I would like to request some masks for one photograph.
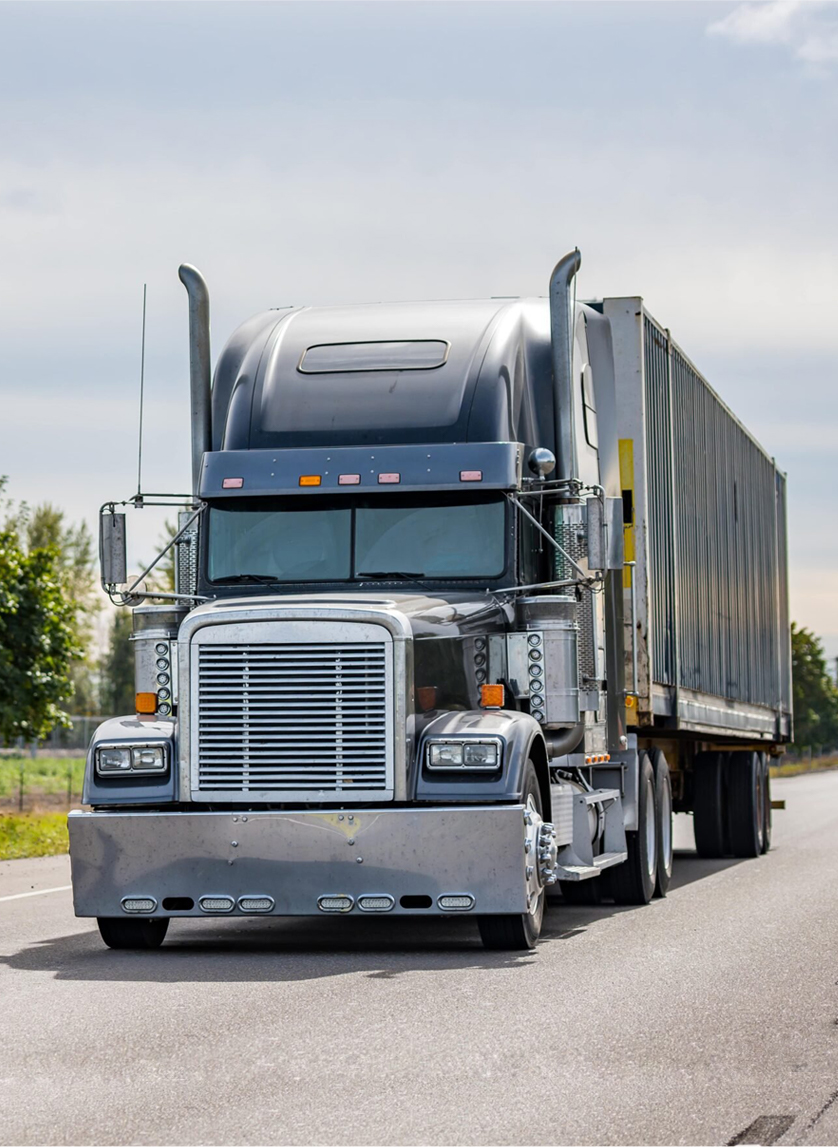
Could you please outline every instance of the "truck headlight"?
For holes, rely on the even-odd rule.
[[[97,774],[104,776],[135,774],[163,774],[168,768],[167,749],[165,745],[142,745],[140,746],[101,746],[96,749],[95,760]]]
[[[469,767],[496,768],[499,762],[498,743],[490,743],[464,744],[464,766]]]
[[[428,764],[430,768],[438,768],[442,769],[459,768],[463,767],[463,745],[452,743],[431,743],[428,749]]]
[[[501,747],[499,742],[495,740],[480,741],[469,740],[460,742],[429,742],[426,759],[428,769],[434,771],[496,771],[501,765]]]

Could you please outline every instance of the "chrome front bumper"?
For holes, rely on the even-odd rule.
[[[274,903],[271,915],[320,915],[320,897],[351,896],[357,914],[359,897],[392,897],[391,915],[448,915],[437,903],[440,895],[472,896],[472,914],[519,913],[526,912],[525,833],[523,805],[494,806],[326,811],[188,812],[76,812],[69,815],[70,851],[76,916],[123,916],[123,898],[154,898],[154,916],[208,916],[198,905],[202,897],[230,897],[237,905],[240,897],[270,897]],[[165,907],[164,900],[193,900],[194,907]],[[414,899],[403,905],[403,897],[422,898],[423,907]]]

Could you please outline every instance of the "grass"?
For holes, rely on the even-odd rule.
[[[68,792],[72,792],[74,798],[79,799],[82,789],[85,762],[83,758],[50,758],[44,757],[32,758],[26,757],[14,758],[2,757],[0,761],[0,801],[7,806],[16,802],[19,796],[22,770],[24,797],[30,804],[40,796],[67,798]]]
[[[811,760],[791,761],[774,766],[770,768],[771,777],[786,777],[795,776],[815,771],[828,770],[838,768],[838,756],[829,756],[821,758],[815,758]]]
[[[69,845],[66,813],[50,813],[48,814],[0,815],[0,860],[5,860],[57,855],[67,853]]]

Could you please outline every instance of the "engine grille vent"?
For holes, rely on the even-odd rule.
[[[318,795],[386,793],[392,740],[391,646],[383,642],[332,644],[205,644],[197,646],[197,793],[241,793],[256,799],[316,799]]]

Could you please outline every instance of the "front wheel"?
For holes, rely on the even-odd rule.
[[[478,923],[481,938],[485,949],[511,951],[534,950],[541,931],[545,906],[546,892],[544,886],[536,885],[538,891],[529,890],[530,903],[529,910],[523,914],[479,916]],[[543,811],[540,788],[533,763],[528,762],[525,770],[523,800],[527,815],[532,823],[527,828],[527,837],[531,843],[530,851],[526,854],[527,865],[534,867],[533,877],[538,867],[539,828],[543,821]],[[534,883],[531,877],[528,881],[528,888]]]
[[[110,948],[144,950],[155,949],[161,946],[165,938],[169,924],[169,919],[142,919],[98,918],[97,922],[102,940]]]

